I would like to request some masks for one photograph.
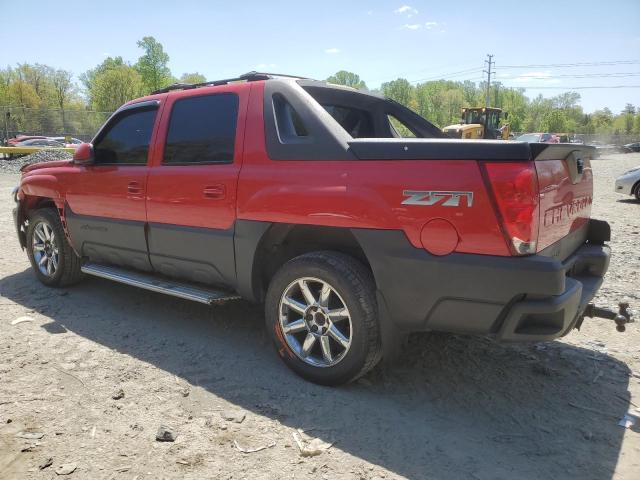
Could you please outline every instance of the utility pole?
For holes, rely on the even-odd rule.
[[[488,69],[483,71],[483,73],[487,73],[488,77],[487,83],[487,87],[485,99],[485,107],[488,108],[490,104],[490,89],[491,81],[492,65],[495,65],[495,61],[492,60],[495,55],[487,54],[488,61],[487,59],[484,63],[488,65]]]

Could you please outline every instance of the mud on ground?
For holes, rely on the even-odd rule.
[[[331,479],[538,479],[640,479],[640,423],[627,429],[617,424],[624,415],[640,406],[640,323],[620,335],[608,321],[590,320],[563,340],[545,344],[503,345],[481,338],[437,334],[413,336],[398,368],[376,370],[355,384],[338,389],[311,385],[294,376],[276,357],[264,329],[261,307],[238,301],[215,309],[93,278],[69,289],[49,289],[38,284],[29,268],[26,254],[19,249],[11,219],[10,191],[19,177],[0,173],[0,419],[0,479],[50,479],[75,468],[68,478],[86,479],[205,478],[236,479],[322,478]],[[612,192],[614,177],[640,163],[640,154],[612,155],[593,162],[596,181],[594,217],[607,219],[612,225],[614,258],[597,302],[608,306],[623,298],[640,308],[640,203]],[[318,437],[327,449],[315,457],[303,457],[292,435],[301,431],[303,443]],[[160,426],[167,426],[176,435],[175,442],[158,442],[155,438]],[[12,325],[20,316],[31,319]]]

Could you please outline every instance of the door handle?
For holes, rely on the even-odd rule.
[[[140,183],[136,181],[132,181],[131,183],[130,181],[127,187],[127,190],[129,194],[141,194],[142,192],[142,187]]]
[[[206,186],[203,191],[204,197],[208,199],[224,199],[226,195],[226,189],[225,185],[220,184],[216,185]]]

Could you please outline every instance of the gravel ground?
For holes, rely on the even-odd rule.
[[[212,308],[92,278],[70,289],[47,289],[38,284],[17,244],[11,219],[9,195],[19,176],[0,175],[0,236],[4,245],[0,257],[0,479],[51,479],[70,471],[69,478],[89,479],[202,478],[241,479],[319,478],[328,479],[574,479],[640,479],[640,422],[627,429],[617,424],[627,412],[640,415],[640,323],[630,325],[625,334],[617,333],[611,322],[587,319],[580,332],[548,344],[503,345],[481,338],[437,334],[412,336],[399,367],[375,370],[352,386],[330,389],[309,384],[294,376],[277,358],[264,330],[262,308],[240,301]],[[640,304],[640,203],[612,193],[613,178],[640,162],[640,154],[608,156],[593,162],[596,180],[594,215],[612,223],[614,259],[597,301],[606,306],[626,297],[637,309]],[[318,456],[303,456],[294,438],[297,434],[306,446],[322,447]],[[175,435],[175,441],[156,441],[157,433],[164,439]]]

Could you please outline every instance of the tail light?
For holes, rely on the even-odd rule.
[[[537,175],[533,162],[526,163],[520,162],[515,163],[505,162],[484,162],[483,166],[485,179],[489,190],[493,194],[493,198],[502,228],[511,251],[515,255],[535,254],[538,235],[539,223],[539,193]]]

